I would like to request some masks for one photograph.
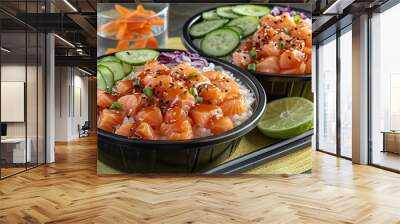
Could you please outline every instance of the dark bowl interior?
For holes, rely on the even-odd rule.
[[[265,110],[266,104],[266,95],[264,90],[260,83],[249,73],[231,64],[219,59],[204,57],[208,61],[213,63],[217,66],[221,66],[226,70],[231,72],[248,88],[254,93],[255,98],[255,102],[253,106],[253,114],[243,123],[228,132],[218,135],[188,140],[177,141],[159,140],[145,140],[128,138],[111,133],[98,129],[98,148],[99,152],[98,159],[103,162],[112,167],[126,172],[143,173],[186,173],[195,172],[213,164],[226,158],[234,151],[240,142],[241,137],[246,134],[254,128]],[[176,51],[170,49],[157,49],[161,52],[165,52]],[[105,55],[100,58],[110,55]]]
[[[202,13],[208,11],[213,10],[222,6],[217,6],[219,7],[214,7],[200,12],[196,14],[187,20],[184,25],[182,31],[182,41],[186,48],[192,51],[197,52],[204,56],[208,56],[203,53],[201,49],[194,44],[193,39],[189,33],[190,28],[195,24],[202,21]],[[301,80],[305,81],[307,80],[311,80],[311,74],[298,75],[280,74],[267,73],[251,72],[253,74],[262,82],[266,81],[273,82],[285,81],[286,82]],[[311,18],[311,13],[307,11],[301,9],[293,8],[295,10],[304,13],[307,17]],[[276,6],[280,5],[250,3],[253,5],[259,5]],[[237,5],[239,4],[227,4],[227,6]]]

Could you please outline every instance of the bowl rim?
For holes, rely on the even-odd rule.
[[[233,73],[234,77],[237,78],[246,85],[246,87],[253,91],[256,102],[256,106],[250,117],[239,125],[228,131],[221,134],[186,140],[148,140],[129,138],[105,131],[97,128],[97,136],[112,139],[127,144],[138,144],[159,146],[163,145],[165,146],[176,145],[188,147],[210,145],[226,142],[242,136],[246,134],[256,127],[257,123],[261,118],[266,108],[267,98],[265,91],[260,82],[252,75],[248,72],[241,69],[237,66],[229,63],[220,59],[203,56],[208,62],[214,63],[217,66],[221,66],[225,69]],[[154,50],[161,52],[186,51],[192,52],[188,50],[159,48]],[[116,54],[113,53],[97,57],[97,60],[109,56]]]
[[[226,4],[209,8],[199,12],[195,14],[188,19],[187,19],[182,28],[181,35],[181,39],[185,47],[192,51],[197,53],[202,56],[211,57],[205,54],[204,54],[202,50],[195,46],[191,37],[189,33],[189,28],[195,24],[202,17],[202,13],[207,11],[214,10],[220,7],[231,6],[241,5],[245,4],[269,6],[286,7],[286,6],[278,4],[254,3],[229,3],[231,4]],[[302,80],[306,81],[311,80],[313,74],[307,74],[293,75],[287,74],[267,73],[251,72],[247,71],[251,74],[258,76],[260,76],[271,79],[271,81],[277,81],[282,80],[286,81],[293,80]],[[289,7],[295,10],[306,14],[307,17],[311,18],[311,12],[293,7]],[[241,68],[239,69],[246,70]]]

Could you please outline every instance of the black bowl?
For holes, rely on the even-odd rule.
[[[298,75],[282,74],[263,73],[255,72],[251,72],[261,83],[265,89],[270,100],[285,97],[291,96],[287,91],[294,85],[299,86],[299,88],[303,88],[309,85],[305,83],[311,81],[311,74]],[[201,49],[194,44],[193,39],[189,33],[189,30],[193,25],[202,20],[202,13],[206,11],[213,10],[222,6],[218,6],[200,12],[196,14],[187,20],[183,26],[181,38],[183,43],[186,48],[192,51],[197,52],[201,55],[206,56]],[[311,13],[302,9],[292,8],[297,11],[302,12],[307,16],[311,18]],[[279,6],[280,5],[260,4],[252,3],[250,4],[257,5]],[[234,5],[239,5],[237,4],[227,4],[227,6]],[[294,82],[298,82],[295,85]]]
[[[247,134],[254,128],[264,112],[266,107],[266,94],[260,83],[252,75],[236,66],[219,59],[204,57],[207,61],[214,63],[217,66],[221,66],[226,70],[231,72],[248,88],[255,94],[255,102],[253,106],[253,113],[245,122],[224,134],[189,140],[176,141],[160,140],[151,140],[131,139],[98,129],[98,159],[104,163],[114,168],[125,172],[134,173],[190,173],[205,169],[214,166],[224,160],[232,154],[239,144],[243,135]],[[157,49],[161,52],[169,52],[176,50],[164,49]]]

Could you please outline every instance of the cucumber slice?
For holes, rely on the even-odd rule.
[[[239,18],[231,20],[227,25],[228,26],[236,26],[242,29],[243,30],[243,34],[242,32],[243,37],[246,37],[253,33],[257,30],[259,24],[259,20],[257,17],[251,16],[244,16]]]
[[[212,20],[221,19],[221,17],[217,15],[216,10],[212,10],[212,11],[203,12],[202,14],[202,18],[205,20]]]
[[[221,27],[229,21],[228,19],[220,19],[218,20],[209,20],[198,23],[194,25],[190,28],[190,35],[192,35],[194,37],[200,37],[208,33]]]
[[[106,90],[107,88],[106,82],[105,82],[104,78],[100,72],[98,70],[97,75],[97,89]]]
[[[239,34],[231,29],[227,28],[222,28],[211,32],[205,36],[201,43],[201,50],[206,54],[210,56],[214,56],[219,57],[227,55],[233,51],[238,46],[240,42],[240,38]]]
[[[138,49],[136,50],[130,50],[118,52],[115,55],[117,58],[126,63],[134,65],[140,65],[144,64],[149,60],[154,59],[158,57],[160,53],[158,51],[150,49]]]
[[[237,5],[232,8],[232,11],[235,13],[246,16],[255,16],[260,17],[270,13],[270,8],[266,6],[254,5]]]
[[[216,10],[217,15],[225,18],[231,18],[229,19],[237,18],[240,16],[232,11],[232,7],[226,6],[228,7],[221,7],[217,8],[217,12]]]
[[[105,66],[100,64],[100,65],[97,66],[97,69],[103,77],[105,82],[106,88],[104,89],[111,89],[113,87],[114,83],[114,77],[112,71]]]
[[[122,65],[125,75],[127,75],[131,73],[133,69],[133,66],[127,63],[122,62]]]
[[[113,62],[120,62],[120,61],[117,57],[113,56],[107,56],[103,58],[99,61],[104,62],[110,61]]]
[[[197,48],[201,48],[201,43],[203,39],[202,38],[198,38],[193,40],[193,43]]]
[[[100,64],[105,66],[111,70],[113,74],[114,78],[114,82],[120,80],[125,77],[125,73],[123,68],[121,64],[121,63],[109,61],[105,61],[107,62],[100,62]]]
[[[236,26],[227,26],[225,27],[231,29],[236,32],[241,36],[242,36],[243,32],[243,31],[240,27]]]

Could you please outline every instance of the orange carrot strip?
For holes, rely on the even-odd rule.
[[[110,54],[114,53],[119,52],[119,50],[115,48],[108,48],[105,52],[105,54]]]
[[[122,23],[116,35],[116,39],[122,39],[127,31],[127,23]]]
[[[149,23],[152,25],[164,25],[164,20],[158,17],[154,18],[153,18],[149,20]]]
[[[141,28],[137,29],[135,28],[128,29],[129,32],[132,32],[140,34],[151,34],[152,32],[152,31],[151,27],[143,27],[145,28]]]
[[[147,39],[145,39],[136,41],[135,42],[133,46],[134,49],[141,48],[145,48],[147,44],[148,39],[147,41]]]
[[[137,4],[136,11],[140,12],[144,12],[145,10],[143,6],[144,5],[139,4],[138,6]]]
[[[147,22],[145,21],[140,22],[138,21],[132,21],[128,20],[126,21],[130,29],[131,27],[138,28],[144,28],[142,27],[146,26]]]
[[[147,43],[147,47],[152,48],[158,48],[158,42],[156,38],[152,37],[150,38],[149,38]]]
[[[108,22],[104,24],[100,27],[100,30],[103,32],[115,32],[119,29],[118,28],[116,25],[115,21],[111,21],[109,22]]]
[[[129,48],[129,40],[120,40],[120,42],[119,40],[116,48],[120,50],[128,50]]]
[[[128,31],[122,36],[121,36],[119,40],[130,40],[134,38],[134,33],[132,32],[128,32]]]
[[[130,13],[130,10],[127,8],[119,4],[115,4],[115,8],[118,13],[122,15],[126,15]]]

